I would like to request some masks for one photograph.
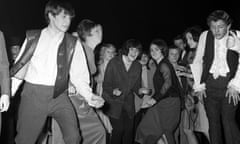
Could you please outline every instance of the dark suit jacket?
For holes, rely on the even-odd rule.
[[[133,117],[135,113],[134,97],[134,93],[138,94],[138,91],[141,86],[141,73],[142,69],[141,64],[136,61],[133,62],[129,70],[127,72],[126,70],[122,59],[122,55],[114,57],[108,64],[105,73],[103,84],[103,97],[106,101],[106,113],[111,117],[119,119],[123,109],[127,112],[130,118],[134,118]],[[119,88],[122,92],[121,96],[115,96],[113,95],[113,91],[115,88]]]
[[[10,86],[9,69],[9,65],[6,49],[5,41],[3,33],[0,30],[0,80],[1,94],[5,94],[10,95]]]

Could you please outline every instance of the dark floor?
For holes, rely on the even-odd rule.
[[[2,113],[2,132],[0,138],[0,144],[14,144],[14,137],[16,133],[15,131],[15,127],[14,123],[16,123],[16,121],[14,121],[14,117],[11,115],[12,109],[11,109],[6,113],[7,112]],[[200,133],[196,133],[197,137],[199,141],[199,144],[209,144],[207,140],[204,136],[204,135]],[[240,105],[237,112],[236,119],[237,119],[239,128],[240,128]],[[106,143],[109,144],[109,142]]]

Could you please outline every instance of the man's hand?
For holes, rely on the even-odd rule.
[[[97,108],[99,108],[103,106],[105,101],[104,100],[103,98],[94,94],[93,94],[90,102],[89,103],[90,106]]]
[[[231,36],[229,36],[227,40],[226,45],[227,48],[237,52],[240,53],[240,40],[234,32],[230,31]]]
[[[206,98],[207,96],[205,90],[200,90],[202,91],[195,92],[194,96],[195,94],[199,99],[200,102],[203,103],[203,98]]]
[[[226,92],[226,97],[228,97],[228,101],[230,105],[231,102],[232,100],[235,107],[238,103],[238,101],[240,101],[239,93],[233,88],[231,87],[229,87]]]
[[[4,94],[0,97],[0,112],[3,112],[8,110],[10,103],[10,99],[8,95]]]

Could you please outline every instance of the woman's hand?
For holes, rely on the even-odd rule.
[[[115,88],[113,91],[113,95],[115,96],[119,96],[123,93],[122,92],[119,88]]]

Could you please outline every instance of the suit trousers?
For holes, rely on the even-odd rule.
[[[221,78],[214,79],[212,78],[208,79],[207,84],[206,92],[207,96],[208,97],[204,99],[207,116],[209,121],[209,132],[211,144],[224,144],[224,140],[225,138],[225,144],[239,144],[240,142],[240,132],[236,122],[236,114],[237,106],[234,106],[233,102],[232,100],[230,104],[228,101],[228,97],[224,96],[226,95],[227,85],[226,78],[220,77]],[[224,134],[224,139],[223,140],[222,134]]]
[[[122,110],[122,112],[119,119],[114,118],[110,117],[110,121],[112,125],[113,130],[112,131],[111,141],[110,144],[131,144],[135,141],[133,141],[134,135],[134,118],[130,118],[128,114],[125,110]]]
[[[23,89],[21,96],[21,100],[19,110],[17,128],[17,135],[15,139],[16,144],[34,144],[36,141],[45,123],[47,116],[53,117],[58,123],[63,134],[63,138],[66,144],[79,144],[81,139],[79,131],[79,127],[77,122],[77,118],[75,112],[68,96],[67,97],[67,92],[65,92],[56,98],[54,100],[53,95],[54,87],[52,86],[37,85],[26,82]]]

